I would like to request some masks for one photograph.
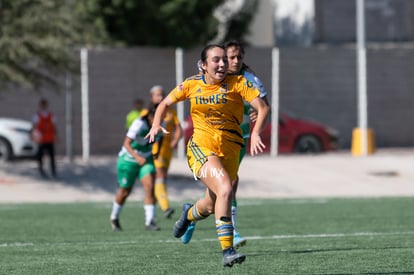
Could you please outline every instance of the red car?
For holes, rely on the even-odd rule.
[[[338,142],[339,138],[338,131],[330,127],[317,122],[297,118],[282,112],[279,114],[278,145],[278,153],[318,153],[326,151],[334,150],[338,148]],[[263,141],[266,146],[265,152],[270,152],[271,130],[271,123],[268,122],[261,136]],[[190,115],[183,124],[186,143],[191,136],[193,131],[193,125]]]

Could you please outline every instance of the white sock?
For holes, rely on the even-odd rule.
[[[237,207],[233,206],[231,208],[231,215],[234,231],[233,231],[235,235],[237,233],[236,226],[236,221],[237,211]]]
[[[113,203],[111,215],[111,220],[113,220],[118,219],[123,206],[121,205],[120,205],[114,201]]]
[[[151,224],[151,222],[155,220],[155,205],[145,204],[144,203],[145,219],[145,224],[146,226]]]

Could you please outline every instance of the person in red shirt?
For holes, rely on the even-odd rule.
[[[56,120],[52,112],[48,111],[48,101],[45,99],[41,99],[39,103],[39,109],[37,113],[33,116],[33,121],[32,138],[38,145],[38,149],[37,158],[39,171],[42,177],[46,178],[48,177],[43,168],[43,157],[46,152],[49,155],[51,172],[53,177],[56,178],[57,174],[56,172],[55,153],[55,146],[54,146],[56,139]]]

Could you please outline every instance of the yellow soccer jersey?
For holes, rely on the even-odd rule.
[[[244,146],[240,125],[243,119],[244,105],[243,100],[250,102],[255,98],[260,96],[260,91],[250,82],[246,80],[243,76],[233,75],[228,75],[224,81],[216,85],[206,84],[204,80],[204,76],[197,75],[187,79],[173,90],[169,95],[173,102],[189,99],[191,106],[190,110],[194,126],[193,141],[199,146],[210,148],[213,152],[219,156],[223,156],[224,149],[229,143],[238,144],[239,148]]]

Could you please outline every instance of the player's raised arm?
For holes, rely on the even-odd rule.
[[[158,106],[154,116],[154,120],[153,121],[152,126],[149,132],[145,137],[145,139],[149,139],[149,143],[155,142],[155,138],[160,131],[161,131],[165,134],[169,134],[169,133],[165,128],[161,127],[161,123],[162,121],[167,108],[173,104],[173,103],[169,96],[165,97]]]

